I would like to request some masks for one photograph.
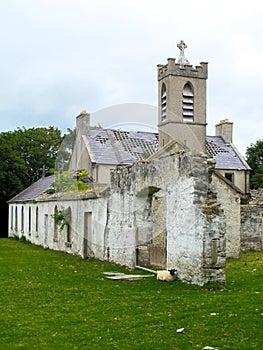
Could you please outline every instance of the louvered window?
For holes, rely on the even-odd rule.
[[[162,84],[161,97],[161,118],[163,122],[166,118],[166,87],[164,83]]]
[[[184,85],[183,92],[183,121],[188,122],[193,122],[194,118],[194,95],[193,90],[190,84],[188,83]]]

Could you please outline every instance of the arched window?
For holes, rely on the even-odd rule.
[[[188,122],[193,122],[194,120],[194,95],[192,85],[191,87],[190,83],[186,83],[183,89],[183,121]]]
[[[13,206],[11,206],[11,219],[10,228],[13,232],[14,226],[14,217]]]
[[[36,222],[35,220],[35,225],[36,235],[38,235],[38,228],[39,222],[38,224],[39,216],[39,210],[37,205],[36,209],[36,213],[34,214],[36,214],[35,218]]]
[[[71,234],[71,209],[69,206],[68,211],[68,217],[67,232],[67,242],[69,242],[70,243],[72,239]]]
[[[67,223],[66,227],[67,233],[67,243],[71,245],[72,239],[71,223],[71,209],[69,206],[67,209]]]
[[[28,230],[30,236],[31,234],[31,207],[29,207],[28,216]]]
[[[58,240],[58,224],[56,220],[54,220],[54,238],[53,238],[56,243]],[[57,204],[54,209],[54,214],[55,218],[58,213],[58,209]]]
[[[24,206],[22,206],[21,211],[21,232],[24,232]]]
[[[18,209],[16,205],[15,210],[15,231],[18,231]]]
[[[161,119],[163,122],[166,118],[166,114],[167,116],[166,111],[166,86],[163,82],[161,92]]]

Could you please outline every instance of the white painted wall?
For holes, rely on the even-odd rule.
[[[238,193],[217,176],[213,174],[213,183],[217,189],[219,199],[224,210],[224,213],[226,217],[226,256],[229,258],[240,258],[241,228],[240,205],[240,197]]]
[[[70,198],[66,200],[61,200],[40,201],[33,203],[15,203],[9,205],[10,218],[9,223],[9,236],[15,235],[19,237],[23,236],[31,242],[51,249],[65,251],[83,257],[84,248],[83,244],[85,231],[84,220],[86,211],[92,214],[92,219],[90,238],[90,246],[95,256],[99,259],[104,259],[105,248],[104,243],[104,237],[107,219],[107,198],[103,197],[99,198],[92,198],[71,200]],[[71,231],[71,242],[67,242],[67,230],[66,226],[62,231],[58,228],[57,240],[54,240],[54,220],[52,216],[54,214],[55,206],[59,209],[71,207],[72,219],[70,227]],[[17,207],[18,231],[15,230],[15,211]],[[31,209],[31,233],[29,233],[29,206]],[[22,208],[24,208],[24,230],[22,230]],[[38,231],[36,231],[36,213],[38,207]],[[13,209],[13,224],[12,226],[11,213]]]

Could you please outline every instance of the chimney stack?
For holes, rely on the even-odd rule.
[[[216,136],[220,136],[224,139],[226,143],[232,143],[233,124],[233,123],[228,120],[229,119],[223,119],[225,120],[220,120],[220,123],[215,126],[216,130]]]
[[[89,133],[90,123],[90,114],[85,110],[84,110],[80,112],[80,113],[76,118],[76,131],[81,133],[81,135],[86,135]]]

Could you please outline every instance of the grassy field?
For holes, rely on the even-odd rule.
[[[202,349],[207,346],[220,349],[263,349],[263,253],[243,253],[241,260],[228,260],[227,265],[227,284],[223,286],[211,286],[200,287],[181,283],[177,281],[169,283],[161,282],[152,277],[136,281],[114,281],[106,279],[102,272],[109,271],[133,272],[120,267],[91,259],[85,260],[59,252],[50,251],[33,245],[10,239],[0,239],[0,322],[1,328],[0,349],[138,349],[169,350]],[[176,333],[178,328],[184,328],[184,332]],[[137,270],[136,273],[144,273]]]

